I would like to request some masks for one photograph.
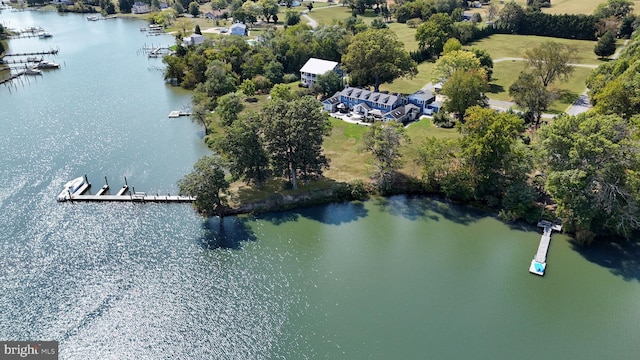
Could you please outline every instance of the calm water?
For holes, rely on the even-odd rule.
[[[256,219],[236,218],[202,220],[187,205],[59,204],[54,200],[66,180],[86,173],[98,185],[105,175],[118,188],[124,175],[139,191],[176,193],[176,182],[206,150],[201,142],[201,129],[185,118],[168,120],[167,113],[189,104],[189,94],[163,85],[161,73],[149,69],[162,64],[136,53],[145,44],[171,43],[171,37],[145,37],[138,29],[143,23],[121,19],[88,23],[82,15],[2,12],[0,22],[15,28],[38,25],[55,34],[50,40],[28,39],[11,42],[11,52],[59,48],[62,68],[11,89],[0,86],[0,244],[0,340],[59,339],[62,359],[274,359],[540,359],[639,359],[640,345],[636,338],[640,319],[640,252],[634,247],[583,250],[575,247],[563,235],[553,235],[547,276],[539,279],[526,271],[540,239],[537,229],[511,227],[488,215],[426,199],[397,198],[327,206],[264,216]]]

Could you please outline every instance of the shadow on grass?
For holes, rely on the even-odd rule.
[[[502,85],[499,85],[494,83],[490,83],[489,86],[489,93],[493,93],[495,94],[502,93],[506,91]]]
[[[558,100],[564,103],[571,104],[573,104],[580,96],[580,94],[564,89],[557,89],[555,91],[558,97]]]
[[[588,246],[582,245],[574,241],[571,244],[573,249],[579,253],[586,259],[592,262],[608,269],[614,274],[621,277],[627,281],[635,280],[640,282],[640,241],[635,240],[624,242],[604,242],[592,244]]]
[[[240,249],[243,241],[254,241],[258,239],[247,223],[250,219],[233,216],[223,218],[215,217],[209,218],[203,222],[201,226],[204,231],[203,235],[196,240],[204,249]]]

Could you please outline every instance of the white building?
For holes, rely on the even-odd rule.
[[[204,36],[200,34],[193,34],[188,37],[184,37],[183,40],[183,46],[187,46],[194,45],[202,44],[204,41]]]
[[[310,87],[315,83],[317,76],[326,74],[331,71],[338,71],[338,63],[333,61],[324,60],[315,58],[310,58],[300,70],[301,78],[301,82],[303,86]]]

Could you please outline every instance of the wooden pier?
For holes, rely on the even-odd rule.
[[[27,53],[12,53],[3,55],[6,57],[19,56],[28,56],[47,55],[54,55],[58,54],[59,50],[57,49],[50,49],[52,50]]]
[[[552,230],[561,231],[562,226],[559,224],[555,224],[549,221],[543,220],[538,223],[538,227],[543,227],[543,234],[540,241],[537,252],[532,261],[529,270],[532,273],[543,277],[546,267],[546,259],[550,243]]]
[[[94,195],[88,194],[84,194],[91,186],[85,174],[85,182],[78,190],[71,194],[68,199],[58,199],[62,202],[68,201],[69,202],[138,202],[143,203],[147,202],[166,203],[190,203],[195,201],[195,197],[190,196],[166,195],[155,194],[155,195],[138,192],[134,190],[129,191],[129,187],[126,183],[126,176],[125,179],[125,185],[122,186],[116,194],[107,194],[109,187],[106,177],[105,178],[105,185]]]
[[[20,71],[20,72],[13,74],[12,73],[9,77],[2,79],[0,79],[0,85],[5,84],[5,85],[10,83],[14,80],[18,79],[21,75],[22,76],[26,74],[26,71]]]

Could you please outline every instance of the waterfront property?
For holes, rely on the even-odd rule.
[[[397,93],[377,92],[359,88],[346,86],[342,91],[338,92],[333,96],[323,101],[323,108],[325,111],[334,112],[338,111],[344,113],[351,111],[356,115],[366,118],[371,118],[378,120],[388,121],[392,120],[405,123],[417,119],[420,115],[425,114],[429,115],[440,110],[435,101],[435,95],[429,91],[421,90],[406,97]]]
[[[190,36],[186,37],[183,38],[183,46],[187,46],[194,45],[202,44],[204,41],[204,36],[200,34],[191,34]]]
[[[339,71],[339,67],[337,62],[331,61],[315,58],[310,58],[300,70],[301,83],[303,86],[310,87],[316,82],[317,76],[323,75],[328,73],[331,71]]]
[[[132,14],[145,14],[150,12],[151,10],[149,4],[148,4],[141,2],[135,2],[131,9]]]

